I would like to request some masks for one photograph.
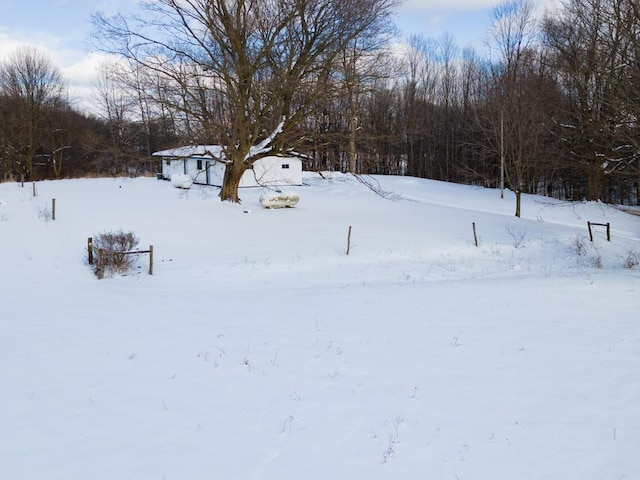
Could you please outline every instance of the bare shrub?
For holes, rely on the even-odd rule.
[[[522,246],[524,246],[526,238],[526,230],[518,230],[512,225],[507,225],[505,228],[512,239],[514,247],[516,249]]]
[[[640,252],[638,252],[634,250],[630,250],[627,254],[627,257],[624,259],[623,264],[624,268],[631,269],[632,269],[640,265]]]
[[[592,248],[592,254],[588,257],[588,261],[591,266],[592,267],[598,269],[602,269],[604,266],[602,255],[597,247],[596,248],[595,245]]]
[[[125,254],[136,249],[139,243],[139,238],[132,232],[125,232],[121,230],[116,232],[105,232],[98,234],[93,237],[93,247],[96,252],[102,251],[103,255],[99,258],[96,268],[96,274],[101,277],[105,272],[116,273],[125,273],[132,269],[136,259],[135,256]]]
[[[572,244],[575,254],[579,256],[584,256],[587,252],[586,239],[585,237],[581,235],[577,235],[573,240]]]

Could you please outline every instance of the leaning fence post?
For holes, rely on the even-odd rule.
[[[93,251],[92,238],[93,237],[89,237],[87,243],[88,257],[88,261],[89,265],[93,265],[94,261]]]
[[[590,241],[593,242],[593,236],[592,232],[591,223],[592,222],[588,221],[588,229],[589,233]]]
[[[149,275],[153,275],[153,245],[150,245],[149,250]]]

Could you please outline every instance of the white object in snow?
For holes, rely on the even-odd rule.
[[[265,208],[289,208],[294,206],[298,203],[299,199],[299,195],[294,192],[287,192],[276,191],[272,192],[268,192],[262,193],[260,197],[260,201],[261,205]]]
[[[189,175],[180,173],[174,173],[171,177],[171,182],[174,187],[184,189],[189,189],[193,183],[193,179]]]

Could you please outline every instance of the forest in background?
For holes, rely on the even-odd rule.
[[[637,205],[640,175],[638,162],[640,99],[640,8],[634,0],[567,0],[560,9],[539,19],[530,1],[518,0],[499,4],[493,9],[487,53],[471,48],[460,48],[451,34],[442,37],[414,36],[393,47],[345,52],[327,81],[327,96],[315,100],[315,109],[296,124],[299,141],[294,150],[305,157],[305,170],[402,175],[499,188],[501,181],[514,192],[541,194],[557,198]],[[58,68],[41,52],[27,47],[18,50],[0,66],[0,180],[36,180],[69,177],[148,174],[157,171],[161,164],[149,156],[155,151],[187,144],[216,144],[219,140],[191,109],[179,108],[185,93],[177,90],[161,76],[128,62],[105,63],[95,86],[96,114],[88,114],[73,106]],[[202,109],[215,107],[202,83]],[[297,98],[304,98],[305,91],[296,91]],[[195,76],[189,87],[198,89]],[[184,75],[194,75],[186,65]]]

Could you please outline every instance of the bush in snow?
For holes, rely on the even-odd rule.
[[[138,246],[139,240],[137,236],[132,232],[125,232],[122,230],[115,232],[105,232],[98,234],[93,237],[92,245],[93,249],[97,254],[98,259],[96,265],[96,274],[101,277],[105,272],[116,273],[125,273],[130,270],[135,262],[135,257],[125,253],[133,250]]]
[[[516,229],[516,227],[512,225],[508,225],[505,227],[512,239],[514,248],[518,248],[524,245],[526,238],[526,231]]]
[[[586,240],[584,236],[580,235],[579,235],[575,237],[574,238],[572,244],[573,245],[573,249],[576,255],[578,256],[582,256],[586,254],[587,253]]]
[[[634,250],[630,250],[627,254],[627,256],[624,260],[623,264],[624,268],[632,269],[640,265],[640,253]]]

